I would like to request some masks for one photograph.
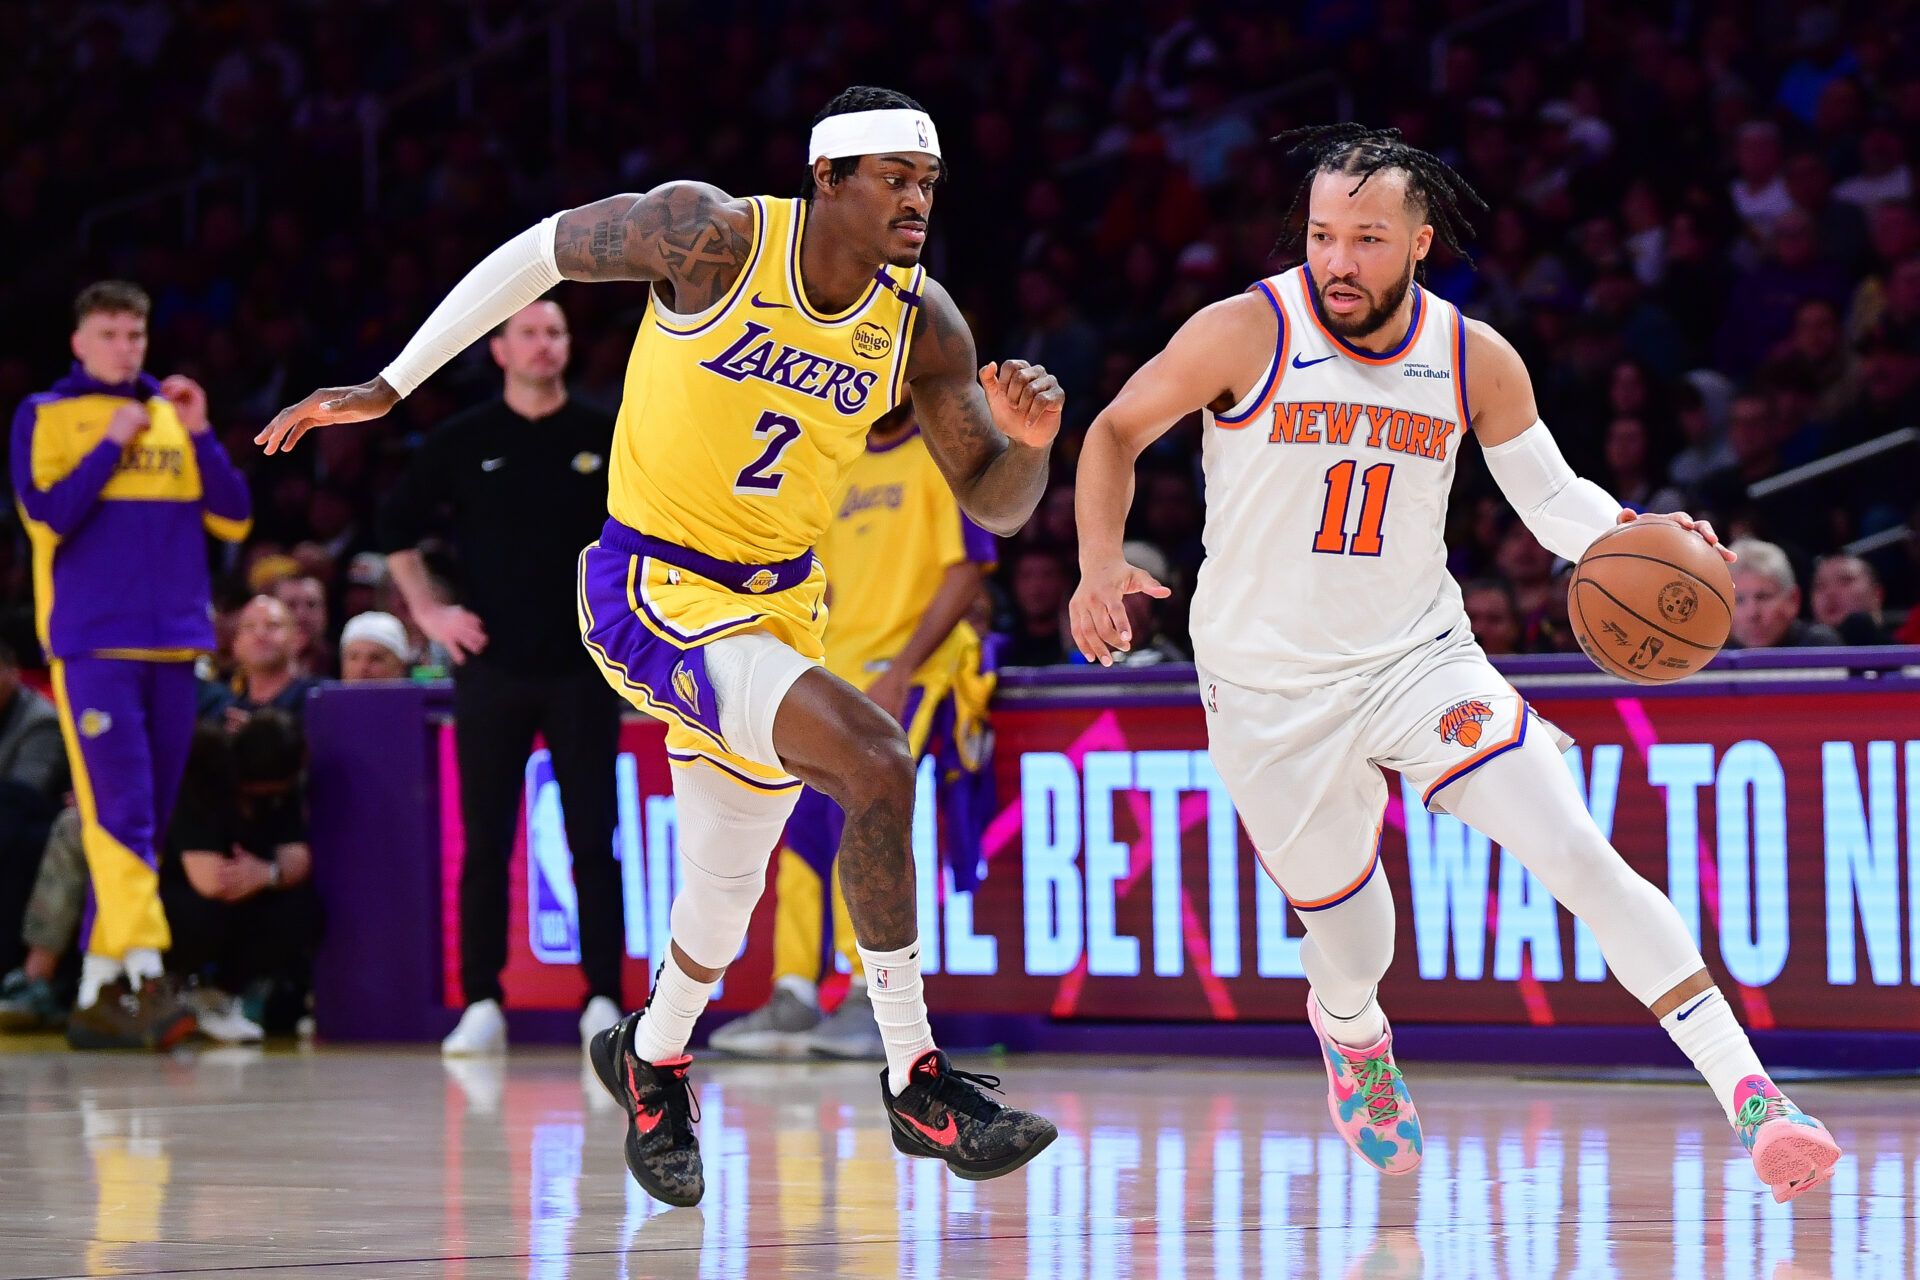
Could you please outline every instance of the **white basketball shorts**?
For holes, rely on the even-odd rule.
[[[1429,810],[1444,811],[1448,786],[1521,743],[1527,733],[1545,731],[1563,750],[1572,740],[1536,714],[1492,666],[1463,621],[1444,636],[1376,670],[1293,691],[1255,690],[1198,671],[1213,761],[1235,803],[1263,865],[1298,911],[1324,910],[1358,891],[1377,870],[1388,795],[1381,768],[1394,769],[1415,784]]]

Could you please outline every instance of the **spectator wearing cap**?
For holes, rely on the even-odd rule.
[[[403,624],[390,613],[370,611],[355,616],[348,621],[341,635],[341,680],[350,683],[377,680],[402,680],[408,677],[411,666],[411,647]]]
[[[580,1029],[584,1039],[618,1019],[622,1006],[624,927],[620,870],[612,845],[617,819],[615,769],[622,706],[579,641],[575,588],[578,555],[605,523],[613,415],[571,398],[564,378],[571,347],[566,317],[557,303],[542,299],[520,310],[497,330],[489,349],[503,376],[502,394],[442,423],[426,437],[380,519],[390,574],[418,628],[454,660],[455,737],[466,848],[460,884],[462,1018],[441,1047],[452,1056],[499,1053],[506,1045],[501,976],[507,959],[508,865],[525,787],[521,784],[537,732],[550,751],[577,888],[581,969],[586,980]],[[460,604],[441,599],[420,549],[444,509],[458,563]]]
[[[1736,539],[1731,546],[1737,558],[1731,566],[1736,595],[1730,647],[1753,649],[1828,646],[1840,644],[1840,637],[1830,626],[1800,618],[1802,595],[1790,560],[1779,546],[1755,538]]]

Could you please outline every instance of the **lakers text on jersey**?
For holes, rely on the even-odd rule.
[[[634,343],[613,445],[608,524],[580,561],[580,621],[587,648],[615,688],[639,709],[666,722],[671,755],[705,760],[754,785],[792,786],[785,774],[730,750],[720,729],[702,646],[759,627],[811,659],[824,658],[825,576],[812,550],[826,531],[848,466],[863,453],[869,425],[900,402],[923,269],[881,268],[859,302],[836,314],[814,309],[800,281],[799,252],[807,211],[804,201],[753,197],[754,231],[749,259],[726,297],[698,315],[681,315],[651,298]]]

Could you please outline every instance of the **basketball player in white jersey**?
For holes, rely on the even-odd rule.
[[[1311,987],[1307,1017],[1323,1043],[1334,1123],[1360,1157],[1385,1173],[1407,1173],[1420,1162],[1420,1122],[1391,1050],[1391,1033],[1375,991],[1392,958],[1395,912],[1378,856],[1387,798],[1381,766],[1410,779],[1431,809],[1451,813],[1512,852],[1595,933],[1612,973],[1650,1010],[1707,1080],[1776,1200],[1788,1200],[1828,1177],[1840,1150],[1826,1130],[1773,1087],[1672,903],[1624,862],[1591,820],[1560,754],[1566,740],[1534,715],[1476,645],[1444,556],[1445,505],[1467,431],[1477,435],[1493,477],[1543,546],[1572,561],[1628,512],[1594,483],[1574,476],[1539,417],[1525,366],[1503,337],[1415,283],[1436,234],[1455,249],[1467,229],[1459,205],[1480,199],[1439,159],[1400,142],[1398,132],[1342,124],[1285,135],[1310,157],[1305,263],[1196,314],[1093,423],[1079,464],[1076,497],[1083,579],[1070,605],[1073,637],[1087,658],[1105,663],[1129,644],[1123,596],[1167,590],[1121,556],[1135,458],[1182,416],[1204,412],[1205,552],[1191,623],[1213,757],[1263,863],[1307,926],[1300,957]],[[1714,546],[1711,527],[1676,516]]]

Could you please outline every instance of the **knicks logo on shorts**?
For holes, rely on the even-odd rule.
[[[669,678],[674,695],[697,715],[700,715],[700,702],[698,685],[685,662],[681,661],[674,666]]]
[[[1455,704],[1441,714],[1435,730],[1445,743],[1457,743],[1470,749],[1477,745],[1482,736],[1482,725],[1492,719],[1493,711],[1484,701],[1473,699]]]

